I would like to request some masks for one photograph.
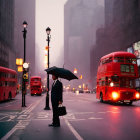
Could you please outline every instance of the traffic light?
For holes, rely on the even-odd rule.
[[[26,83],[28,80],[28,73],[24,73],[23,75],[23,79]]]

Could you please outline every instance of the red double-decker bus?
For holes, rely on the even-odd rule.
[[[100,99],[100,102],[106,101],[117,102],[121,102],[125,103],[130,104],[134,101],[140,100],[140,93],[136,91],[135,86],[135,79],[137,79],[139,77],[138,72],[138,68],[137,64],[136,57],[134,54],[127,52],[114,52],[104,56],[100,59],[99,67],[98,65],[97,78],[96,97],[98,99]]]
[[[30,92],[31,96],[36,95],[40,95],[41,97],[42,93],[42,89],[41,78],[40,76],[32,76],[30,79]]]
[[[16,96],[17,90],[17,72],[14,70],[3,67],[0,66],[0,101],[2,101],[14,98]]]

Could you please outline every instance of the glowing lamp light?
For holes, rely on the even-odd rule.
[[[83,84],[83,88],[85,88],[85,84]]]
[[[79,88],[81,88],[81,85],[79,85]]]
[[[46,45],[45,50],[47,50],[48,52],[49,47],[47,46]]]
[[[140,94],[138,93],[137,92],[135,96],[137,100],[138,99],[140,98]]]
[[[29,66],[29,64],[28,63],[24,63],[23,66],[23,68],[27,69]]]
[[[79,91],[77,89],[76,94],[77,95],[79,95]]]
[[[45,58],[44,63],[47,64],[48,62],[47,56],[45,56],[44,60]]]
[[[18,68],[18,72],[22,72],[23,71],[23,67],[22,66],[18,66],[17,70]]]
[[[23,59],[21,58],[16,58],[16,65],[21,65],[22,67],[23,63]]]
[[[49,48],[47,45],[45,48],[45,56],[47,56]]]
[[[113,87],[114,85],[113,81],[112,83],[111,81],[110,86]]]
[[[119,96],[118,92],[112,92],[112,98],[115,100],[119,98]]]
[[[47,52],[49,51],[45,50],[45,56],[47,56]]]
[[[84,76],[80,75],[80,79],[84,78],[82,77]]]
[[[75,67],[74,72],[76,75],[77,73],[77,69]]]
[[[27,28],[27,24],[28,25],[26,21],[23,22],[23,27],[26,28]]]

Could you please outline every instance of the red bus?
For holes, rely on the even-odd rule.
[[[130,104],[134,101],[140,100],[140,93],[136,91],[135,86],[135,78],[136,80],[139,76],[138,73],[138,69],[136,57],[134,54],[127,52],[114,52],[104,56],[100,59],[99,67],[98,65],[97,78],[96,97],[96,98],[100,100],[100,102],[106,101],[117,102],[121,102],[125,103]]]
[[[30,90],[31,96],[36,95],[40,95],[41,97],[42,91],[41,77],[39,76],[32,76],[30,79]]]
[[[17,72],[14,70],[3,67],[0,66],[0,101],[2,101],[14,98],[16,96],[17,88]]]

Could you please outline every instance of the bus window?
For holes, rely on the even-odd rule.
[[[134,66],[132,65],[130,65],[130,68],[131,72],[134,72]]]
[[[135,88],[135,80],[130,80],[130,88]]]
[[[125,60],[126,63],[136,64],[137,62],[135,58],[128,58],[128,56]]]
[[[112,57],[108,57],[108,58],[103,59],[100,65],[103,64],[109,63],[112,62]]]
[[[130,72],[129,67],[129,65],[126,65],[126,72]]]
[[[121,68],[121,72],[130,72],[129,65],[123,65],[122,63]]]
[[[119,76],[111,76],[112,81],[115,82],[119,82]]]
[[[124,62],[124,57],[115,57],[114,60],[114,62]]]
[[[40,81],[42,80],[38,78],[34,78],[30,81]]]
[[[127,63],[131,63],[131,61],[132,63],[131,58],[126,58],[125,61]]]
[[[111,76],[111,81],[109,83],[110,86],[113,87],[119,87],[119,76],[113,75],[115,76]]]

